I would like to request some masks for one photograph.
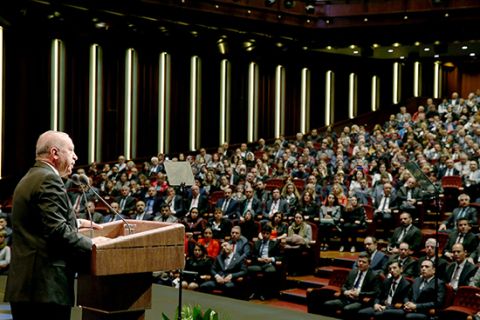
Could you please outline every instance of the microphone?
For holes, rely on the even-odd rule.
[[[74,173],[71,177],[71,181],[72,179],[73,184],[78,185],[76,186],[80,185],[79,175],[75,173],[75,175]]]
[[[111,207],[109,203],[98,194],[95,190],[95,189],[90,187],[90,181],[88,177],[84,174],[77,175],[78,177],[79,178],[75,177],[80,185],[88,187],[101,202],[107,206],[113,213],[123,221],[126,226],[128,230],[128,235],[132,234],[132,232],[130,224],[125,220],[121,214]],[[74,176],[77,174],[73,174],[75,175],[72,175],[72,181],[73,179],[75,184]]]

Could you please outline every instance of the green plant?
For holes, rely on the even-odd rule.
[[[190,306],[183,306],[182,308],[181,315],[181,319],[184,320],[218,320],[218,313],[215,311],[209,308],[203,314],[201,308],[199,305],[195,305],[194,307]],[[170,320],[163,312],[162,314],[162,320]],[[178,309],[173,320],[178,318]]]

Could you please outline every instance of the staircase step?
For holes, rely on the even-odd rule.
[[[305,305],[307,301],[307,290],[302,288],[291,288],[293,289],[289,289],[280,291],[280,299],[298,303],[303,304]]]
[[[287,277],[287,281],[292,282],[294,282],[294,286],[296,286],[302,288],[322,287],[328,284],[329,278],[327,277],[325,278],[319,277],[312,275],[308,275],[304,276],[289,276]]]

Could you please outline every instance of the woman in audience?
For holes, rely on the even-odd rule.
[[[194,247],[193,251],[193,255],[186,260],[184,271],[188,271],[183,273],[182,287],[186,289],[195,290],[198,288],[201,283],[210,278],[212,263],[213,260],[207,254],[207,249],[201,244],[197,243]]]
[[[194,235],[198,235],[201,234],[205,226],[206,222],[203,218],[199,216],[199,212],[198,208],[194,207],[190,209],[190,210],[186,215],[182,221],[182,225],[183,223],[185,227],[185,232],[190,232],[194,234]]]
[[[341,207],[338,203],[337,197],[332,193],[327,196],[327,198],[322,206],[321,206],[319,214],[320,219],[319,228],[320,248],[324,251],[328,250],[330,243],[330,237],[332,232],[338,225],[340,221],[341,215]]]
[[[271,239],[279,239],[279,240],[287,237],[288,229],[288,224],[283,221],[284,215],[283,213],[279,211],[274,214],[271,220],[272,231],[271,234]]]
[[[207,226],[203,232],[203,237],[199,238],[197,242],[197,244],[199,244],[205,247],[207,251],[208,256],[211,258],[216,258],[218,255],[220,251],[220,242],[216,239],[213,238],[213,233],[212,228],[208,227]]]
[[[366,221],[365,210],[363,206],[358,203],[358,199],[354,196],[351,196],[347,204],[343,209],[341,213],[340,226],[341,230],[341,246],[339,250],[341,252],[343,252],[345,247],[350,247],[350,252],[355,252],[357,244],[357,234],[359,230],[366,228]]]
[[[250,241],[254,241],[254,239],[258,238],[260,232],[258,223],[256,223],[253,216],[251,211],[247,210],[244,215],[240,220],[241,234]]]
[[[232,222],[223,216],[223,212],[221,208],[215,208],[213,218],[211,218],[208,222],[207,226],[210,227],[213,232],[213,238],[221,240],[224,240],[225,238],[230,236],[230,234],[232,226]]]
[[[318,214],[318,207],[309,191],[305,191],[297,207],[296,213],[297,212],[301,212],[305,218],[309,217],[313,218],[317,216]]]
[[[289,204],[290,212],[291,213],[295,212],[297,207],[299,203],[300,197],[301,197],[294,183],[290,182],[287,182],[282,189],[281,195],[283,199],[287,200],[288,204]]]
[[[305,249],[310,247],[310,244],[312,240],[312,227],[305,221],[301,212],[297,212],[294,217],[294,220],[288,229],[288,234],[286,239],[285,252],[285,256],[287,264],[287,269],[288,273],[293,275],[304,272],[311,264],[311,257],[308,257],[308,261],[302,254]]]

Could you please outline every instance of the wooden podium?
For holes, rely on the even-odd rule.
[[[103,224],[103,230],[81,230],[82,234],[93,237],[102,236],[112,239],[93,247],[92,252],[90,274],[79,274],[77,285],[77,305],[82,307],[82,320],[122,320],[145,319],[145,310],[151,308],[151,298],[152,272],[180,269],[184,268],[184,226],[180,224],[174,224],[150,221],[132,220],[126,220],[132,232],[130,235],[126,224],[122,220]]]

